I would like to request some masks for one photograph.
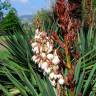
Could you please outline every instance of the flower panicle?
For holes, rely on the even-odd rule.
[[[40,70],[43,70],[44,75],[48,75],[49,76],[49,80],[50,80],[53,86],[56,86],[58,82],[60,85],[63,85],[65,82],[64,76],[62,74],[60,65],[61,61],[57,53],[57,49],[54,48],[54,43],[53,39],[49,36],[48,37],[46,32],[40,32],[40,30],[38,29],[36,29],[35,32],[34,40],[33,41],[31,40],[32,51],[34,52],[34,56],[33,54],[32,59],[37,65],[38,63],[38,67],[42,69]]]
[[[73,36],[71,36],[72,38],[69,39],[69,41],[72,41],[73,38],[76,38],[74,37],[76,33],[77,32],[78,32],[80,28],[80,20],[76,18],[73,17],[72,14],[75,14],[73,11],[78,9],[80,5],[81,4],[75,3],[71,3],[67,0],[57,0],[56,4],[55,5],[54,11],[55,11],[59,19],[59,28],[60,26],[62,30],[62,34],[65,36],[70,37],[70,33],[71,34],[72,32]]]

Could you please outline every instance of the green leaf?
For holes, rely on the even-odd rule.
[[[24,82],[30,90],[30,92],[32,95],[33,96],[38,96],[38,94],[31,83],[29,81],[25,74],[23,72],[24,80],[26,82]]]
[[[81,66],[81,60],[79,60],[79,62],[77,64],[75,69],[74,80],[76,80],[76,84],[78,82],[80,74]]]
[[[9,72],[7,68],[4,68],[4,69],[6,72],[6,74],[9,79],[20,91],[22,95],[27,96],[28,96],[23,85],[15,78],[14,78],[10,72]]]
[[[84,86],[83,95],[84,96],[85,96],[88,88],[90,84],[90,80],[91,81],[94,74],[95,71],[96,73],[96,64],[94,64],[94,66],[92,70],[89,75],[88,79],[85,84]]]
[[[46,88],[48,89],[48,93],[51,95],[48,96],[56,96],[56,94],[51,83],[48,78],[47,76],[46,78],[47,83]]]
[[[84,70],[80,76],[78,83],[76,86],[75,91],[75,96],[79,96],[78,95],[81,90],[84,78]]]
[[[8,91],[8,90],[4,88],[5,87],[0,84],[0,90],[2,90],[6,95],[7,96],[12,96]]]

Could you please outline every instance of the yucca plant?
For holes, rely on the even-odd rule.
[[[8,50],[10,54],[9,59],[13,62],[1,62],[1,68],[0,75],[5,78],[6,78],[6,82],[2,82],[0,85],[0,90],[2,90],[4,95],[5,96],[36,96],[95,96],[96,94],[96,41],[96,31],[94,23],[93,24],[94,20],[93,19],[91,26],[89,23],[86,25],[88,29],[85,30],[85,19],[78,18],[73,16],[78,16],[78,14],[75,15],[74,10],[75,12],[78,7],[78,3],[81,7],[81,3],[77,1],[76,3],[70,2],[66,0],[57,0],[54,11],[56,12],[57,16],[57,18],[55,22],[47,27],[45,27],[49,25],[42,24],[42,26],[40,26],[40,25],[42,21],[39,21],[40,19],[36,21],[36,27],[28,32],[27,31],[26,33],[24,29],[21,33],[19,32],[14,32],[14,35],[10,33],[5,39],[6,39],[6,44],[5,46]],[[47,46],[46,37],[49,41],[48,40],[50,46],[50,44],[55,47],[53,47]],[[49,62],[48,64],[45,63],[46,59],[46,55]],[[55,77],[58,75],[62,77],[59,78]],[[39,62],[37,59],[40,57],[40,58]],[[85,35],[86,30],[87,30],[87,34]],[[82,17],[86,19],[86,16]],[[51,59],[54,57],[55,59],[56,60]],[[82,1],[85,5],[84,1],[87,2],[82,0]],[[39,46],[40,42],[42,44]],[[37,58],[32,58],[35,56]],[[46,68],[47,64],[49,66]],[[47,29],[51,27],[51,29]],[[55,54],[55,58],[53,55]],[[41,61],[42,59],[42,63],[40,63]],[[50,70],[47,69],[50,68]],[[46,31],[48,32],[43,32]],[[50,49],[51,51],[48,50]],[[53,70],[56,69],[55,71]]]

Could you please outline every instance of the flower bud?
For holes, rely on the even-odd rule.
[[[36,29],[35,31],[35,35],[38,35],[39,33],[39,29]]]
[[[44,69],[48,68],[48,64],[49,63],[45,62],[41,64],[41,68]]]

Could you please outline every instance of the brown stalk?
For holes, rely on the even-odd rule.
[[[57,0],[55,7],[56,8],[54,8],[57,15],[59,19],[59,27],[61,28],[62,32],[62,33],[64,36],[64,42],[61,41],[56,33],[57,32],[53,33],[52,37],[53,36],[54,41],[56,41],[60,46],[62,48],[65,50],[66,60],[66,65],[68,69],[68,75],[67,73],[68,77],[68,80],[70,88],[70,96],[74,96],[74,90],[75,84],[73,80],[74,72],[74,68],[72,67],[75,67],[71,64],[71,60],[70,47],[74,47],[72,45],[76,39],[77,38],[77,34],[76,36],[78,30],[80,29],[80,19],[78,19],[74,18],[75,14],[72,12],[79,8],[79,5],[81,4],[77,3],[71,3],[67,0]]]

